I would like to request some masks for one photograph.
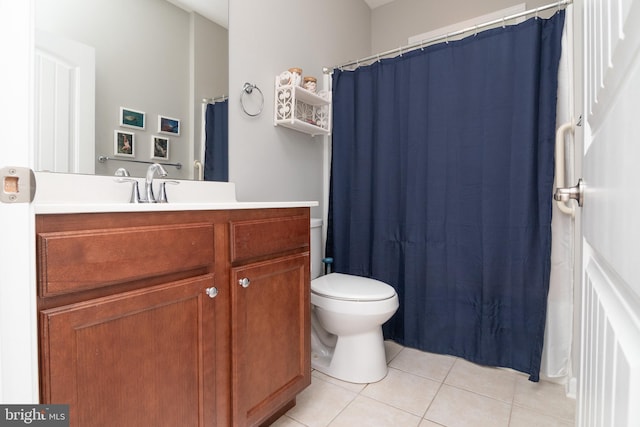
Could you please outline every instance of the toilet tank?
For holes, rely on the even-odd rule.
[[[314,279],[321,276],[323,271],[322,254],[323,253],[322,246],[322,219],[318,218],[311,218],[310,225],[310,239],[311,279]]]

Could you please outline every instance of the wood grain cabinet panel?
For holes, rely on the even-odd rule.
[[[239,221],[231,221],[231,262],[237,262],[267,256],[294,250],[308,250],[310,225],[309,216],[302,215],[297,216]]]
[[[196,426],[215,425],[215,371],[206,367],[215,361],[215,300],[208,297],[204,290],[213,283],[213,275],[198,277],[41,311],[42,349],[45,362],[41,374],[47,387],[42,392],[47,403],[69,403],[71,425],[87,427],[96,426]]]
[[[310,308],[309,253],[294,255],[251,264],[233,269],[231,289],[233,334],[232,339],[232,348],[235,356],[232,361],[234,426],[259,425],[269,418],[275,408],[283,407],[311,382],[310,355]],[[245,288],[241,283],[248,284]]]
[[[159,226],[101,229],[42,233],[37,235],[40,266],[39,271],[40,296],[46,297],[79,291],[142,278],[146,278],[209,265],[213,257],[214,240],[212,224],[190,224]]]

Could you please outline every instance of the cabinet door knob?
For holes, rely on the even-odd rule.
[[[216,297],[218,293],[218,289],[215,287],[210,287],[205,290],[205,291],[207,295],[211,298],[215,298]]]
[[[247,288],[250,284],[250,280],[249,279],[245,277],[245,278],[240,279],[238,282],[243,288]]]

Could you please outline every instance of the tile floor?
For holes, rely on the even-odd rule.
[[[297,405],[272,425],[278,427],[341,427],[385,427],[439,427],[502,427],[563,427],[574,426],[575,400],[565,397],[564,386],[544,381],[537,383],[530,382],[527,375],[513,371],[479,366],[456,357],[431,354],[412,349],[387,341],[386,345],[389,368],[388,375],[380,382],[368,384],[356,384],[339,381],[314,370],[312,374],[312,384],[297,397]]]

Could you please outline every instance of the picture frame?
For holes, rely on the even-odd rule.
[[[158,115],[158,132],[164,134],[179,136],[180,134],[180,121],[179,119],[166,116]]]
[[[146,126],[146,116],[145,112],[140,111],[124,107],[120,107],[119,122],[120,126],[123,127],[133,128],[137,129],[144,130]]]
[[[169,145],[170,139],[163,136],[151,135],[151,159],[164,160],[169,160]]]
[[[135,133],[118,130],[114,130],[114,155],[124,157],[135,157]]]

